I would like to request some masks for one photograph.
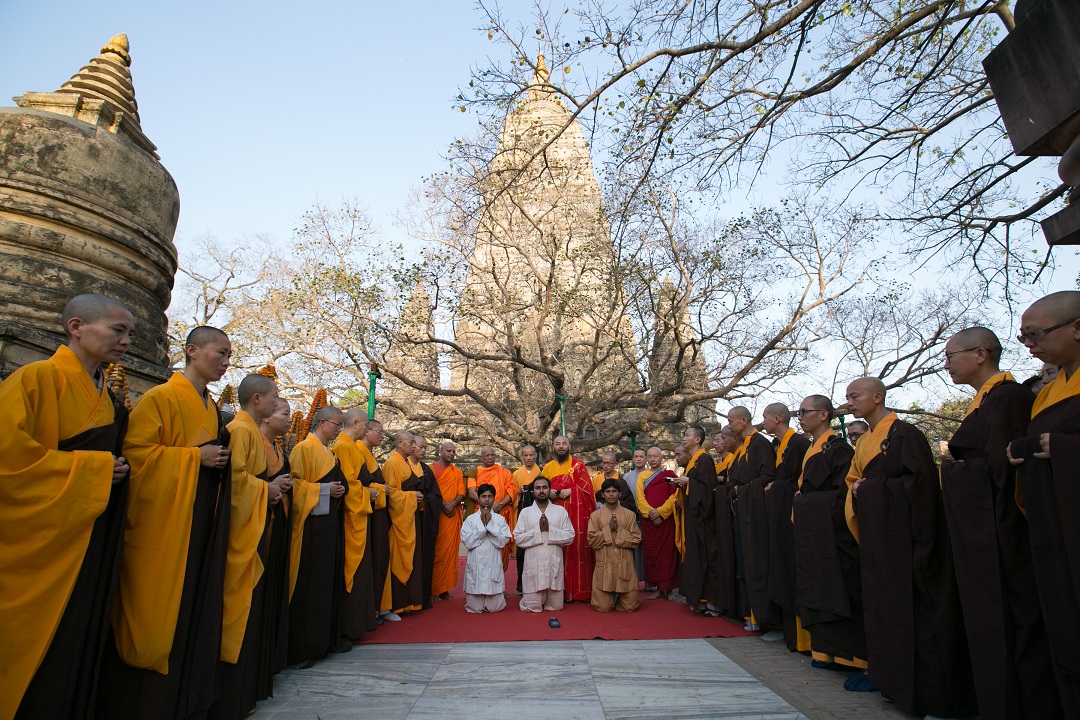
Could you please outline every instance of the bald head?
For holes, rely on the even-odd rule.
[[[999,363],[1002,350],[1001,343],[994,332],[985,327],[975,326],[960,331],[950,338],[949,344],[957,346],[949,350],[954,351],[970,350],[980,348],[985,349],[989,358],[995,369]]]
[[[886,393],[886,388],[884,384],[879,378],[867,376],[867,377],[858,378],[849,384],[849,389],[853,387],[862,390],[873,393],[880,393],[883,400]]]
[[[1053,324],[1064,323],[1080,317],[1080,291],[1059,291],[1048,295],[1033,303],[1029,309],[1037,309],[1047,315]]]
[[[269,396],[272,394],[276,397],[277,386],[274,380],[269,377],[260,374],[254,373],[246,376],[241,382],[238,389],[237,394],[239,404],[243,407],[249,406],[256,394],[263,396]]]
[[[229,342],[228,335],[220,329],[209,326],[199,326],[190,331],[185,341],[185,349],[193,346],[202,349],[206,348],[208,344],[215,342]],[[185,363],[189,364],[191,360],[191,354],[185,350]]]
[[[771,415],[784,424],[790,423],[791,415],[789,408],[783,403],[771,403],[766,406],[763,412],[763,415]]]
[[[341,423],[343,416],[342,411],[336,407],[328,405],[318,410],[315,415],[313,421],[316,423],[327,421]]]
[[[751,412],[744,406],[733,406],[728,412],[728,419],[741,419],[749,422],[752,418]]]
[[[365,431],[367,424],[367,416],[366,409],[358,407],[353,407],[344,412],[343,421],[346,427],[351,427],[355,425],[360,425]]]
[[[118,312],[128,318],[132,318],[130,310],[121,302],[103,295],[95,294],[80,294],[70,299],[66,304],[61,314],[61,321],[65,334],[71,338],[71,333],[68,325],[71,320],[76,319],[80,320],[85,324],[93,324],[106,319]]]

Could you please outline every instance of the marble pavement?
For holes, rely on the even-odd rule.
[[[601,641],[567,641],[386,645],[361,645],[348,654],[330,656],[307,670],[282,672],[275,680],[275,698],[261,703],[253,717],[271,720],[338,720],[342,718],[367,718],[413,720],[466,718],[470,720],[528,720],[535,718],[598,720],[605,718],[703,718],[789,720],[806,717],[705,640]]]

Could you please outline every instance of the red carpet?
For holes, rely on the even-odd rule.
[[[528,613],[518,610],[518,598],[513,592],[516,582],[516,566],[512,560],[506,575],[506,587],[511,594],[505,610],[499,613],[472,614],[464,611],[465,598],[461,586],[464,570],[464,557],[459,560],[458,585],[453,592],[454,599],[435,602],[432,609],[406,614],[400,622],[386,622],[361,640],[361,644],[429,643],[604,639],[611,640],[684,639],[710,637],[738,637],[751,635],[740,625],[722,618],[707,618],[691,611],[686,604],[661,599],[647,600],[643,591],[640,610],[632,613],[598,613],[587,603],[568,604],[558,612]],[[557,617],[561,625],[558,629],[549,628],[548,621],[551,616]]]

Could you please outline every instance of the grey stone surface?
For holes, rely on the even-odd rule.
[[[536,718],[599,720],[606,718],[726,718],[797,719],[805,716],[705,640],[622,641],[595,641],[358,646],[350,653],[328,657],[307,671],[285,671],[275,680],[275,698],[260,704],[254,717],[290,719],[380,718],[410,720],[467,718],[471,720],[525,720]]]

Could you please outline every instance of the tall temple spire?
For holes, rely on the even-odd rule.
[[[105,100],[113,104],[115,108],[129,114],[138,125],[139,117],[130,70],[131,60],[129,52],[129,42],[126,34],[122,33],[112,37],[106,45],[101,48],[100,54],[92,59],[56,91],[60,93],[80,94]]]

